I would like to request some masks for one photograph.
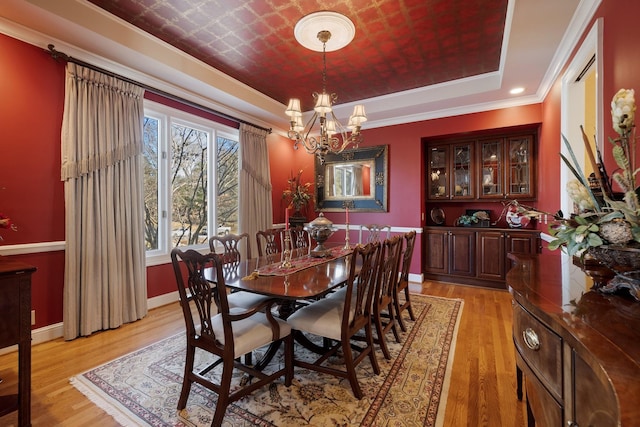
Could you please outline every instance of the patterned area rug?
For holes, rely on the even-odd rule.
[[[292,387],[285,387],[282,378],[229,406],[225,415],[223,426],[381,426],[386,425],[423,426],[439,426],[438,415],[443,416],[448,388],[448,371],[452,363],[459,320],[464,301],[415,295],[411,299],[417,316],[416,322],[407,321],[408,331],[402,334],[402,343],[397,344],[390,332],[387,340],[393,358],[388,362],[380,353],[378,359],[382,373],[376,377],[367,359],[358,366],[359,380],[365,397],[359,401],[353,397],[348,381],[295,367],[295,378]],[[181,386],[184,363],[184,337],[179,334],[112,361],[72,378],[71,383],[124,426],[210,426],[217,395],[197,385],[193,385],[186,409],[178,412],[176,408]],[[313,357],[301,347],[296,345],[296,358]],[[209,360],[205,354],[200,354],[197,363],[205,366]],[[272,363],[283,363],[277,356]]]

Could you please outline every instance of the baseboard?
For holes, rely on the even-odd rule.
[[[147,301],[147,305],[148,309],[152,309],[175,302],[179,301],[179,294],[177,290],[176,291],[169,293],[150,298]]]
[[[424,280],[423,274],[421,272],[420,274],[410,273],[409,276],[409,282],[412,283],[416,283],[421,284]]]

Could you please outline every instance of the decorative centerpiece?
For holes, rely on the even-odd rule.
[[[331,221],[324,217],[322,211],[317,218],[310,222],[306,228],[312,238],[317,242],[317,246],[310,251],[310,255],[316,257],[324,257],[330,255],[330,249],[328,249],[324,246],[324,242],[337,230]]]
[[[597,289],[602,292],[614,292],[620,289],[627,289],[636,300],[640,300],[640,208],[639,197],[640,191],[636,176],[639,172],[635,166],[636,156],[635,147],[636,143],[634,118],[636,108],[633,90],[620,89],[614,96],[611,105],[613,128],[619,136],[608,139],[612,147],[612,154],[618,168],[610,181],[602,164],[596,162],[587,137],[581,127],[586,152],[594,170],[594,176],[590,181],[583,173],[567,140],[563,134],[563,139],[572,160],[561,155],[563,160],[575,177],[566,187],[577,212],[568,219],[562,218],[556,219],[550,227],[549,232],[556,238],[548,245],[551,250],[560,248],[569,255],[579,257],[583,265],[590,265],[593,270],[593,260],[597,261],[601,266],[610,270],[610,274],[599,276],[612,279],[597,283]],[[612,191],[614,181],[621,190],[621,194],[617,194]]]

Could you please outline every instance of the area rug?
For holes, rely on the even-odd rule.
[[[375,375],[369,362],[365,360],[358,367],[358,376],[365,397],[360,400],[354,398],[348,381],[296,367],[294,381],[291,387],[285,387],[282,378],[229,406],[222,426],[382,426],[392,425],[437,427],[441,425],[448,389],[448,375],[453,359],[457,329],[464,301],[418,295],[412,295],[412,302],[417,318],[416,322],[406,321],[408,331],[401,334],[402,343],[396,343],[391,333],[387,340],[392,357],[389,362],[379,353],[380,375]],[[110,414],[123,426],[210,426],[216,402],[216,394],[194,384],[185,409],[178,412],[176,408],[183,376],[185,346],[183,334],[178,334],[71,378],[71,383],[96,404]],[[312,358],[311,354],[297,344],[296,358]],[[207,365],[209,355],[197,354],[197,364]],[[272,364],[282,363],[282,358],[275,357]]]

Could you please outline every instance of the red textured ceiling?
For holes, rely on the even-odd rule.
[[[338,104],[454,80],[498,70],[508,0],[353,0],[349,1],[277,0],[88,0],[96,5],[282,103],[293,97],[300,97],[306,109],[311,108],[311,93],[321,90],[322,54],[308,50],[297,43],[293,33],[294,26],[301,17],[320,10],[332,10],[348,16],[356,25],[356,34],[352,43],[341,50],[327,53],[327,90],[338,94]]]

